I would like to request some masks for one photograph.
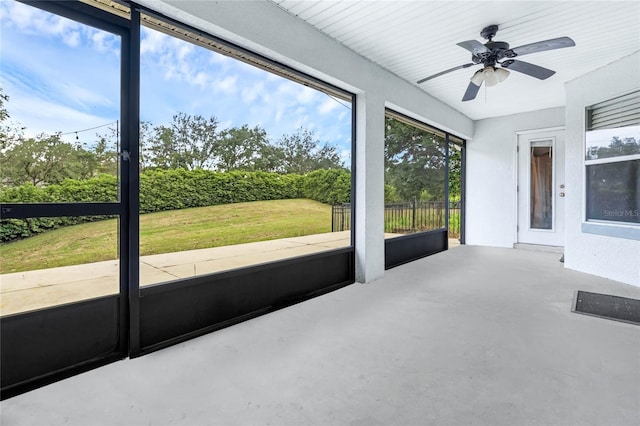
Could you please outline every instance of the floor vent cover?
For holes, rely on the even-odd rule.
[[[572,312],[579,313],[609,319],[640,325],[640,300],[610,295],[581,291],[577,291],[573,303]]]

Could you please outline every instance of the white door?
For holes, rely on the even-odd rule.
[[[532,244],[552,246],[564,246],[564,198],[565,194],[564,175],[564,130],[559,130],[535,133],[518,134],[518,182],[517,186],[518,200],[518,218],[517,239],[518,243]]]

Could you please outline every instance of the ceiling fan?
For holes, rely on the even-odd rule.
[[[448,69],[417,81],[419,84],[450,72],[480,64],[484,67],[474,73],[463,97],[462,101],[474,100],[483,82],[488,88],[505,80],[510,73],[507,69],[519,72],[541,80],[546,79],[553,75],[555,71],[530,63],[513,59],[522,55],[568,47],[575,46],[575,42],[570,37],[562,37],[525,45],[514,48],[510,48],[508,43],[499,41],[492,41],[498,30],[498,25],[492,25],[482,29],[481,36],[489,41],[483,44],[475,40],[464,41],[456,44],[472,53],[472,62]]]

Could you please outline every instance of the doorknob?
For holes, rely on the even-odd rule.
[[[565,197],[565,193],[564,192],[560,192],[559,195],[561,197]]]

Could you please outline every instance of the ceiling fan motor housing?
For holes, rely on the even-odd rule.
[[[494,65],[500,60],[506,57],[512,58],[516,56],[514,52],[509,48],[509,44],[505,42],[497,41],[488,41],[485,45],[488,51],[484,52],[480,52],[472,56],[472,61],[475,63],[481,63],[485,65],[485,66]]]

